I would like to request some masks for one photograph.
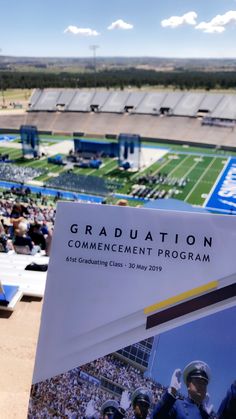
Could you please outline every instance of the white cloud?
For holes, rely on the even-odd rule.
[[[112,22],[111,26],[110,24],[107,29],[110,30],[116,29],[120,29],[124,30],[133,29],[133,25],[128,23],[127,23],[121,19],[116,20],[118,21]]]
[[[191,11],[181,16],[173,16],[167,19],[162,20],[161,22],[161,26],[164,27],[171,27],[173,28],[184,25],[196,25],[197,12]]]
[[[232,23],[236,23],[236,11],[230,11],[227,12],[223,15],[216,15],[211,21],[207,22],[201,22],[194,28],[201,30],[206,33],[221,33],[225,31],[225,27],[230,24]]]
[[[64,31],[64,33],[70,33],[75,35],[86,36],[97,36],[100,34],[95,30],[93,30],[89,28],[80,28],[76,26],[70,25]]]
[[[197,29],[201,30],[206,33],[221,33],[225,31],[225,28],[222,26],[220,26],[212,25],[211,22],[205,22],[203,21],[194,28]]]
[[[213,25],[220,25],[224,26],[230,23],[236,23],[236,11],[232,11],[232,10],[227,12],[223,15],[218,15],[211,20],[213,21],[211,21]]]

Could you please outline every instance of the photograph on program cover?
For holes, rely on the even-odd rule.
[[[58,206],[54,237],[48,273],[29,408],[29,417],[55,416],[77,418],[102,416],[103,404],[112,398],[113,408],[127,409],[126,417],[132,414],[132,408],[140,386],[149,402],[149,414],[165,389],[169,386],[173,371],[178,367],[183,372],[182,381],[183,391],[186,383],[184,373],[186,364],[192,361],[203,362],[218,371],[213,355],[235,351],[235,342],[231,341],[222,349],[221,342],[227,329],[224,324],[221,333],[219,316],[227,313],[228,319],[222,323],[230,325],[235,317],[235,280],[236,264],[234,256],[234,245],[236,237],[236,221],[233,217],[208,214],[155,210],[137,208],[91,205],[60,202]],[[169,336],[175,335],[177,331],[176,341],[165,348],[162,358],[159,353]],[[213,326],[204,324],[210,319],[216,319],[216,334],[213,336]],[[176,366],[164,360],[173,351]],[[231,371],[232,356],[228,355],[226,369]],[[222,248],[222,230],[227,236],[227,244]],[[181,344],[178,334],[185,329],[186,333]],[[160,365],[165,366],[165,376],[161,377]],[[185,347],[189,349],[184,358],[180,356]],[[206,345],[206,333],[211,344]],[[194,332],[200,323],[200,329]]]
[[[38,417],[85,418],[102,418],[106,409],[114,412],[118,411],[121,417],[130,418],[134,417],[135,401],[146,400],[147,417],[150,417],[171,383],[172,374],[177,368],[181,369],[180,387],[178,393],[179,397],[183,398],[187,396],[187,390],[183,380],[183,372],[186,366],[194,360],[202,360],[210,369],[210,378],[208,388],[210,399],[208,405],[211,410],[211,417],[214,417],[227,390],[236,375],[235,361],[236,343],[236,335],[231,333],[231,325],[236,319],[236,307],[232,307],[161,334],[128,346],[113,353],[32,386],[29,404],[28,418],[32,419]]]

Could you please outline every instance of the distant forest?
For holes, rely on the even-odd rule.
[[[80,88],[90,88],[94,87],[115,88],[124,89],[128,87],[156,86],[167,88],[168,87],[179,89],[204,89],[208,91],[214,89],[232,89],[236,88],[236,71],[214,71],[216,72],[190,70],[160,71],[131,68],[124,69],[112,69],[100,71],[93,71],[81,73],[76,73],[64,72],[56,73],[38,72],[0,71],[0,89],[3,90],[14,88]]]

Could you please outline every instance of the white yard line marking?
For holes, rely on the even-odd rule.
[[[188,201],[187,200],[191,195],[201,181],[202,179],[211,167],[215,161],[216,159],[216,157],[213,158],[213,159],[207,167],[199,178],[197,182],[196,182],[194,186],[186,197],[184,201]]]
[[[174,167],[170,173],[169,172],[168,177],[170,177],[175,171],[176,170],[181,166],[182,166],[183,163],[190,157],[192,156],[187,155],[184,159],[180,161],[178,165]]]
[[[195,162],[193,166],[190,167],[188,171],[187,171],[183,177],[183,179],[185,179],[193,169],[197,166],[199,162]]]

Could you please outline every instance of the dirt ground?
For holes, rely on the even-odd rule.
[[[8,317],[5,312],[0,311],[0,363],[1,367],[0,382],[0,415],[1,419],[23,419],[27,418],[28,403],[34,365],[35,354],[39,328],[42,305],[42,301],[25,297],[25,298],[18,303],[14,312]]]

